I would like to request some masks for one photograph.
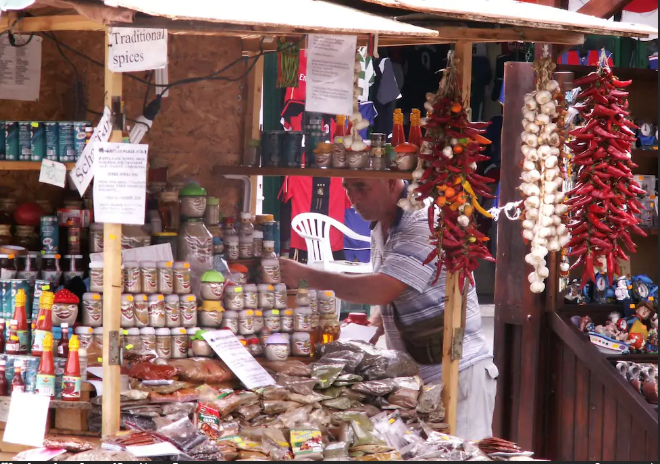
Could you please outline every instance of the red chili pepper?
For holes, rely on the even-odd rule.
[[[629,226],[632,231],[643,237],[647,237],[647,233],[640,228],[636,225],[634,224],[630,224]]]
[[[613,176],[627,177],[627,174],[619,169],[615,168],[615,167],[610,165],[606,167],[605,171],[609,174]]]
[[[594,126],[594,134],[599,135],[602,137],[609,138],[614,138],[614,135],[606,131],[601,127],[600,126],[596,126],[595,128]]]
[[[614,116],[618,114],[617,111],[611,109],[599,104],[596,104],[591,114],[591,117],[595,117],[600,116],[609,117]]]
[[[621,99],[625,98],[629,96],[629,92],[625,91],[615,90],[613,90],[608,93],[608,96],[613,97],[617,99]]]
[[[595,214],[605,215],[609,212],[603,208],[595,204],[591,204],[588,208],[589,211]]]
[[[625,260],[625,261],[629,261],[629,258],[621,248],[617,247],[615,247],[614,251],[619,258]]]
[[[621,160],[627,160],[628,158],[626,154],[620,151],[611,144],[610,145],[606,151],[615,158]]]
[[[599,247],[605,250],[610,250],[613,248],[611,244],[603,240],[596,237],[590,237],[590,242],[591,244]]]
[[[597,81],[600,79],[600,75],[595,72],[593,72],[588,75],[574,80],[573,83],[574,86],[580,86],[592,83]]]
[[[595,136],[594,133],[584,132],[586,133],[580,133],[572,135],[577,139],[580,140],[590,140],[594,139]]]
[[[593,213],[588,213],[587,217],[590,223],[595,227],[605,233],[611,233],[611,231],[609,227],[601,222]]]
[[[630,186],[630,190],[633,194],[640,195],[646,195],[647,193],[647,192],[636,186],[632,184]]]
[[[583,255],[587,250],[588,249],[587,244],[583,244],[583,245],[579,247],[572,250],[571,251],[567,256],[572,256]]]
[[[632,84],[632,80],[625,81],[621,81],[617,79],[613,79],[610,81],[613,86],[617,88],[624,88],[629,86]],[[574,80],[574,85],[575,83],[575,81]],[[578,84],[576,84],[576,85],[580,85]]]
[[[576,262],[571,265],[569,269],[569,271],[570,271],[576,268],[581,264],[584,259],[584,255],[580,255],[576,261]]]

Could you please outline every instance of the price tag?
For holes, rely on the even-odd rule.
[[[66,182],[66,166],[62,163],[45,159],[42,162],[40,171],[39,182],[54,185],[64,189]]]
[[[50,400],[49,396],[18,392],[14,392],[12,395],[6,427],[3,438],[5,442],[35,447],[39,447],[43,446]]]

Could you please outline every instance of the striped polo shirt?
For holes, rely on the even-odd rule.
[[[436,284],[432,284],[435,277],[436,269],[435,262],[426,265],[422,264],[434,247],[429,243],[428,212],[426,208],[418,211],[408,212],[399,209],[397,220],[390,230],[388,241],[384,242],[384,236],[380,223],[374,223],[372,233],[372,262],[375,272],[386,274],[406,284],[408,288],[393,302],[396,308],[400,323],[404,326],[430,319],[444,313],[446,274],[444,268]],[[483,360],[491,358],[482,329],[482,324],[479,304],[475,287],[470,287],[467,298],[465,335],[463,342],[463,355],[459,365],[459,370],[465,369]],[[403,351],[405,350],[395,323],[393,305],[380,306],[388,348]],[[420,375],[425,383],[440,383],[442,375],[442,365],[420,365]]]

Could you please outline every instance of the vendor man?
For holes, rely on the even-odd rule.
[[[343,184],[354,207],[365,220],[372,222],[372,260],[375,273],[363,275],[336,274],[317,270],[291,260],[280,260],[283,282],[295,288],[301,279],[306,279],[312,288],[333,290],[339,300],[380,306],[380,315],[375,322],[386,337],[389,348],[408,352],[420,365],[420,375],[426,384],[441,383],[443,326],[446,276],[444,270],[434,286],[435,264],[423,264],[433,247],[430,243],[426,209],[407,213],[397,206],[398,200],[406,196],[407,184],[403,180],[362,179],[345,179]],[[466,324],[459,378],[459,391],[456,435],[465,439],[480,439],[492,436],[492,423],[498,371],[486,346],[476,290],[472,287],[468,292]]]

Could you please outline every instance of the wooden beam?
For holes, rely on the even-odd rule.
[[[106,27],[101,24],[90,20],[81,15],[58,15],[56,16],[46,16],[26,17],[19,20],[14,26],[13,31],[17,33],[23,33],[46,32],[51,31],[55,32],[60,31],[104,31]],[[0,32],[8,30],[12,22],[10,17],[3,17],[0,17]]]
[[[121,245],[122,225],[106,223],[104,227],[104,249],[103,320],[103,376],[104,388],[102,400],[102,433],[104,437],[110,437],[116,435],[120,428],[120,368],[117,350],[117,360],[113,359],[112,344],[118,343],[121,317],[121,281],[122,249]],[[105,105],[113,110],[113,100],[122,98],[122,73],[112,73],[107,66],[109,50],[108,33],[104,33],[105,61],[106,65],[104,78],[105,84]],[[115,116],[110,142],[122,142],[122,122],[121,113]]]
[[[591,0],[581,7],[577,12],[588,15],[607,19],[620,12],[634,0]]]
[[[570,32],[566,31],[559,31],[551,29],[537,29],[529,27],[506,27],[484,28],[453,26],[448,26],[444,24],[437,24],[441,21],[410,21],[410,23],[425,28],[435,30],[439,33],[438,40],[449,41],[447,42],[465,41],[485,43],[492,42],[544,42],[569,45],[580,45],[584,43],[585,37],[583,33]]]
[[[245,116],[245,131],[243,155],[243,160],[245,161],[251,140],[260,140],[261,129],[260,131],[262,100],[264,61],[264,57],[261,55],[256,63],[248,75],[247,80],[248,84],[247,93],[247,110]],[[257,195],[258,191],[258,176],[250,176],[251,201],[251,205],[243,205],[244,210],[256,212]]]

